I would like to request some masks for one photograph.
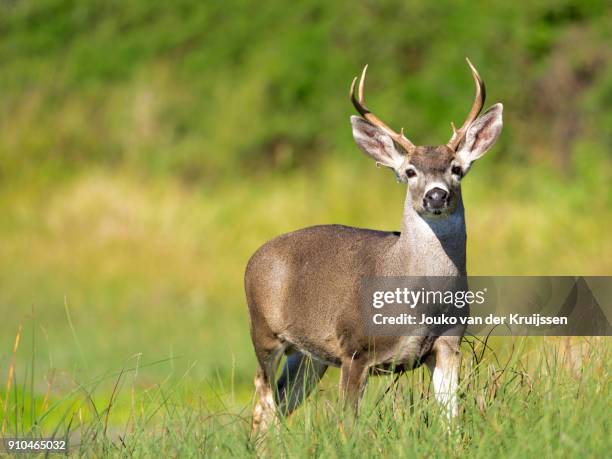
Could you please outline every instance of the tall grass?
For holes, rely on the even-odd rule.
[[[194,392],[187,374],[173,375],[154,383],[144,383],[142,379],[148,367],[164,362],[144,362],[137,355],[121,367],[86,381],[70,376],[70,384],[51,381],[45,394],[38,394],[31,382],[34,374],[45,370],[34,365],[13,367],[2,402],[2,436],[67,438],[72,453],[87,456],[111,455],[122,457],[168,456],[231,457],[255,457],[261,454],[288,457],[498,457],[605,457],[612,444],[609,433],[610,377],[610,345],[608,340],[595,338],[575,341],[571,349],[556,338],[505,338],[501,346],[480,338],[465,338],[461,377],[460,416],[449,426],[443,409],[435,400],[430,387],[428,371],[422,368],[395,379],[388,377],[371,378],[357,420],[347,415],[340,407],[333,378],[326,377],[319,388],[304,405],[288,419],[282,419],[263,435],[252,436],[250,432],[250,405],[232,403],[232,390],[227,381],[208,387],[216,401]],[[15,340],[17,353],[21,330]]]

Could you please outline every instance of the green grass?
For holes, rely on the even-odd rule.
[[[226,381],[203,388],[194,387],[189,374],[168,374],[167,378],[154,382],[146,381],[147,369],[165,362],[148,363],[138,358],[130,359],[122,367],[87,381],[75,379],[61,389],[53,388],[39,395],[33,384],[36,366],[17,368],[10,391],[3,398],[3,434],[13,436],[51,436],[68,439],[72,454],[89,456],[110,455],[122,457],[168,456],[231,457],[255,457],[261,454],[286,457],[524,457],[604,457],[611,446],[609,413],[610,397],[610,346],[608,340],[599,338],[568,341],[555,338],[506,338],[494,343],[467,337],[464,347],[461,384],[461,413],[449,431],[443,411],[432,396],[428,371],[421,369],[407,373],[394,382],[390,377],[371,378],[362,404],[360,416],[355,420],[340,408],[334,374],[326,376],[313,396],[290,419],[283,419],[264,435],[252,436],[250,432],[250,405],[236,404],[233,387]]]

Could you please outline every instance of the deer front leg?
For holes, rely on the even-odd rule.
[[[366,384],[368,372],[368,368],[366,364],[358,359],[350,358],[342,361],[341,367],[340,388],[340,397],[346,408],[350,405],[354,414],[358,414],[360,400]]]
[[[437,401],[445,408],[448,420],[451,421],[458,413],[458,389],[459,375],[461,360],[461,354],[459,348],[461,337],[439,337],[434,345],[432,354],[427,358],[426,363],[432,375],[432,380],[434,392]]]

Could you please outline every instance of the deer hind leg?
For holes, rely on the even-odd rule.
[[[351,407],[355,415],[358,414],[360,401],[366,385],[368,373],[368,367],[365,362],[358,359],[351,358],[342,361],[341,367],[340,386],[340,397],[346,407]]]
[[[278,408],[279,412],[284,415],[290,415],[308,396],[323,376],[327,369],[327,365],[304,354],[297,351],[287,356],[287,360],[277,384]]]
[[[259,363],[254,382],[256,390],[256,399],[253,412],[252,427],[252,432],[264,431],[274,419],[276,415],[274,392],[273,385],[275,378],[275,374],[279,364],[280,359],[285,349],[284,344],[278,343],[278,345],[272,349],[267,351],[256,351]]]
[[[461,354],[459,349],[461,337],[440,337],[435,341],[432,354],[427,358],[426,363],[432,375],[432,380],[434,392],[436,399],[445,409],[449,421],[458,415],[458,392],[459,374],[461,362]]]

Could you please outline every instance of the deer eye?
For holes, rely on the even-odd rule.
[[[462,176],[463,171],[461,167],[457,165],[454,165],[451,169],[451,173],[460,177]]]
[[[406,170],[406,175],[408,178],[412,178],[416,176],[417,174],[415,170],[410,168]]]

